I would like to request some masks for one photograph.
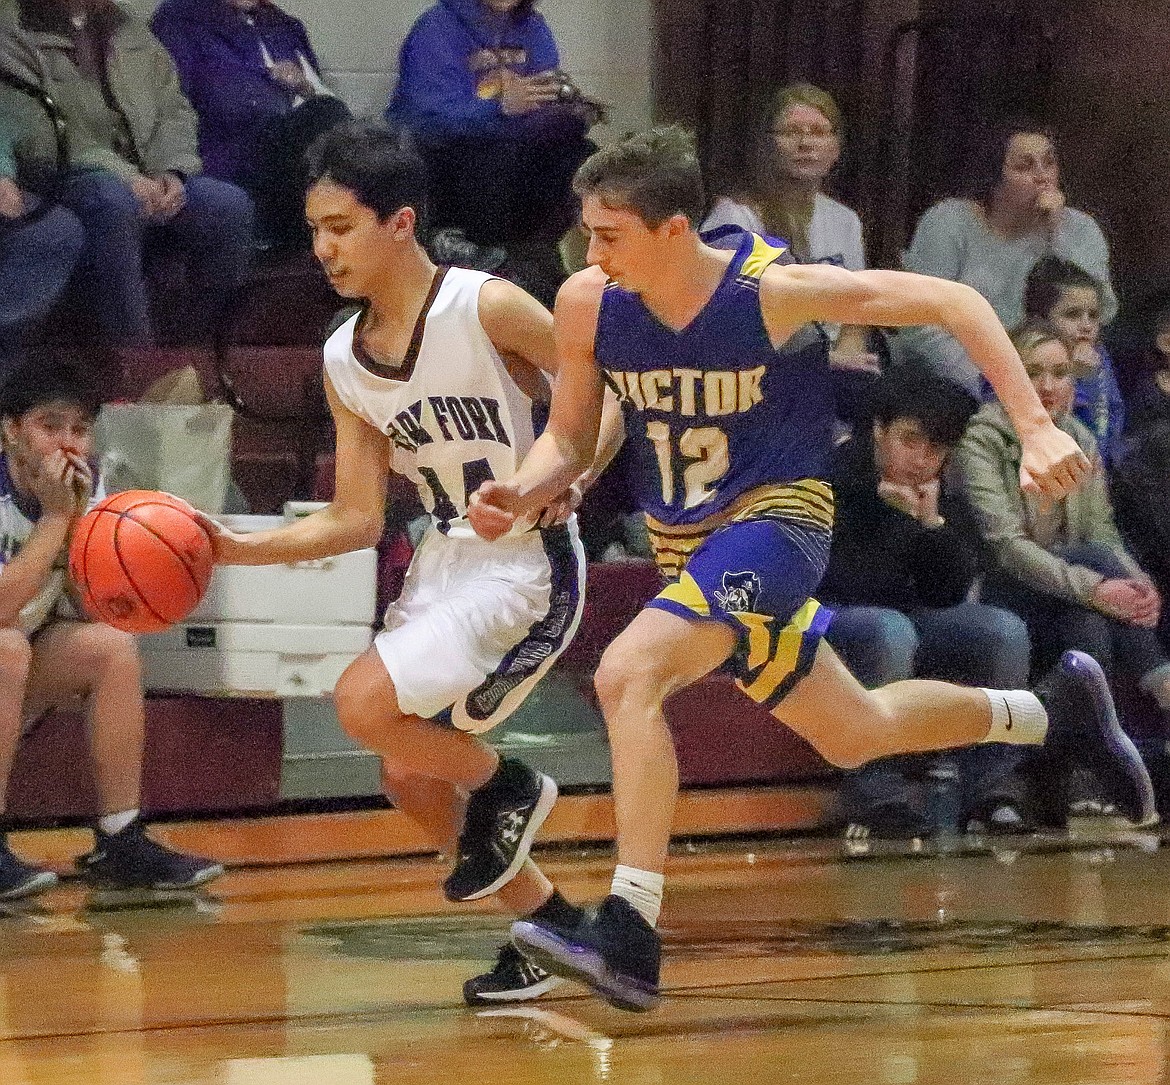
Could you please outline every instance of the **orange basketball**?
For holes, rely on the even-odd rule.
[[[100,502],[78,522],[69,548],[69,570],[90,615],[114,627],[132,633],[156,632],[186,617],[199,602],[207,588],[214,565],[210,538],[197,519],[197,511],[184,500],[162,492],[137,490],[114,494]]]

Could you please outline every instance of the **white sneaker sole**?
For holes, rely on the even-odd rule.
[[[515,1002],[533,1000],[545,994],[566,982],[560,976],[548,975],[545,979],[535,984],[511,991],[495,992],[485,992],[478,994],[473,1005],[485,1002]]]
[[[541,791],[535,807],[522,836],[515,855],[507,869],[496,879],[486,887],[468,896],[460,898],[464,901],[472,901],[484,898],[495,893],[514,878],[519,872],[528,858],[536,835],[554,806],[558,796],[558,791],[555,780],[541,773]]]

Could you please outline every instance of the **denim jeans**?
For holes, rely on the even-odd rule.
[[[196,176],[185,179],[186,206],[167,222],[154,222],[143,217],[138,201],[127,184],[111,172],[90,170],[73,172],[64,178],[59,199],[80,218],[87,238],[80,265],[89,302],[106,341],[115,346],[148,346],[153,340],[144,267],[146,249],[157,249],[179,256],[185,265],[191,298],[190,327],[193,341],[210,341],[228,315],[245,274],[252,247],[253,208],[250,199],[239,187],[210,177]]]
[[[1019,689],[1027,686],[1030,664],[1030,644],[1026,626],[1020,618],[1004,609],[964,602],[954,607],[902,612],[888,608],[836,606],[827,639],[857,678],[870,688],[909,678],[934,678],[987,688]],[[944,755],[910,754],[878,759],[846,775],[843,799],[850,820],[865,823],[866,811],[875,806],[900,803],[918,806],[916,782],[941,755],[954,762],[959,772],[964,820],[1003,803],[1021,804],[1025,787],[1018,771],[1027,753],[1024,747],[992,744],[971,747]]]
[[[984,590],[984,598],[1019,614],[1027,624],[1034,644],[1038,664],[1046,668],[1066,649],[1079,649],[1094,656],[1112,681],[1121,672],[1138,679],[1168,662],[1155,631],[1137,627],[1109,617],[1086,606],[1036,592],[1022,582],[1008,577],[988,577]],[[1090,568],[1108,578],[1130,576],[1129,571],[1108,547],[1095,543],[1081,543],[1056,549],[1055,553],[1070,563]]]
[[[43,214],[17,220],[0,220],[0,380],[9,366],[16,361],[24,334],[51,309],[67,285],[82,248],[84,237],[81,223],[73,213],[61,207],[52,207]]]

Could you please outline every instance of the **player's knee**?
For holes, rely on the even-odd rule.
[[[97,662],[105,668],[123,673],[132,672],[137,675],[141,670],[141,663],[137,640],[133,635],[104,625],[93,624],[85,626],[85,633],[89,649]]]
[[[362,656],[347,667],[335,687],[333,694],[334,705],[342,728],[353,740],[363,746],[383,748],[393,729],[394,722],[401,717],[392,685],[384,668]]]
[[[6,693],[19,690],[22,696],[31,664],[31,647],[27,638],[19,629],[3,628],[0,632],[0,688]]]
[[[594,679],[595,688],[602,710],[608,717],[624,708],[632,708],[635,701],[639,707],[660,707],[665,697],[666,677],[658,660],[647,653],[630,652],[619,646],[612,646],[602,657]]]

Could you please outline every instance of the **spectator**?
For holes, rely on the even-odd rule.
[[[1100,340],[1103,288],[1093,277],[1071,262],[1050,254],[1039,261],[1029,274],[1025,284],[1024,307],[1026,317],[1050,321],[1071,347],[1076,373],[1075,415],[1093,434],[1107,467],[1112,468],[1122,456],[1125,409],[1111,357]]]
[[[971,179],[968,197],[945,199],[923,213],[902,263],[907,269],[965,283],[980,292],[990,302],[1006,329],[1015,328],[1023,319],[1024,284],[1030,270],[1043,256],[1052,253],[1077,265],[1095,278],[1102,288],[1101,321],[1106,324],[1116,315],[1117,303],[1110,277],[1108,244],[1099,226],[1087,213],[1068,207],[1061,187],[1055,139],[1040,126],[1026,121],[1006,124],[989,135],[981,132],[966,175]],[[980,391],[979,372],[956,341],[933,327],[900,331],[897,349],[918,355],[978,395]]]
[[[1170,423],[1170,305],[1164,305],[1155,316],[1151,343],[1146,352],[1147,365],[1133,393],[1129,418],[1130,427],[1136,434],[1154,424],[1165,422]]]
[[[1170,306],[1165,306],[1156,314],[1152,342],[1147,354],[1153,364],[1143,376],[1132,399],[1131,421],[1125,454],[1113,473],[1113,490],[1119,525],[1143,568],[1148,570],[1165,599],[1170,591]],[[1159,628],[1163,644],[1170,647],[1170,613],[1163,611]]]
[[[1046,665],[1062,650],[1075,647],[1095,655],[1111,679],[1126,673],[1157,701],[1163,713],[1170,716],[1170,663],[1155,637],[1162,601],[1153,583],[1123,545],[1101,470],[1083,487],[1056,504],[1024,493],[1019,485],[1020,443],[1000,404],[988,403],[980,409],[956,451],[955,458],[992,566],[984,583],[983,600],[1014,610],[1027,622],[1036,659]],[[1091,459],[1099,460],[1096,442],[1088,429],[1071,413],[1075,390],[1071,352],[1055,327],[1045,322],[1029,321],[1012,337],[1046,410],[1059,427],[1072,436]]]
[[[54,118],[32,88],[0,82],[0,382],[14,366],[22,351],[26,337],[53,306],[66,287],[84,242],[81,225],[70,211],[50,204],[43,190],[49,188],[58,162]]]
[[[135,638],[108,627],[58,615],[67,588],[62,564],[70,535],[92,492],[93,425],[99,402],[83,370],[59,368],[38,357],[10,377],[0,392],[3,451],[0,455],[0,813],[18,741],[52,708],[84,699],[89,717],[89,741],[103,813],[95,828],[95,850],[77,861],[81,876],[96,884],[117,887],[185,888],[202,884],[223,873],[219,865],[168,850],[146,836],[138,814],[144,726],[144,704]],[[35,894],[53,885],[57,877],[18,860],[0,835],[0,901]]]
[[[504,246],[513,264],[524,263],[545,281],[540,293],[547,297],[565,276],[556,243],[577,218],[577,201],[570,188],[574,172],[594,148],[585,136],[602,112],[585,98],[559,67],[558,45],[533,0],[441,0],[418,18],[402,46],[397,87],[387,108],[387,118],[410,128],[429,167],[435,227],[459,227],[476,246]]]
[[[1149,572],[1164,599],[1170,592],[1170,410],[1160,419],[1153,419],[1136,431],[1114,473],[1113,492],[1119,525],[1143,568]],[[1159,630],[1163,644],[1170,647],[1170,615],[1164,611],[1161,616]]]
[[[979,536],[963,496],[942,482],[944,463],[978,404],[971,396],[948,381],[918,367],[904,366],[891,371],[873,387],[872,424],[839,447],[834,461],[836,520],[830,559],[820,592],[835,611],[828,638],[863,684],[876,686],[914,677],[930,677],[990,688],[1023,688],[1028,684],[1030,644],[1024,623],[1013,613],[967,601],[978,569]],[[845,795],[851,835],[923,836],[933,830],[913,781],[939,759],[924,755],[881,759],[849,774]],[[961,776],[961,827],[977,822],[991,831],[1020,832],[1026,827],[1019,747],[984,746],[956,753],[952,759]]]
[[[250,246],[253,210],[245,193],[233,185],[202,175],[196,147],[194,114],[180,91],[176,72],[169,55],[138,19],[107,0],[19,0],[20,25],[0,36],[0,68],[50,93],[62,111],[68,131],[66,172],[59,199],[80,218],[87,238],[81,264],[85,287],[105,336],[113,345],[147,345],[153,340],[143,266],[146,244],[185,258],[191,288],[190,325],[192,339],[209,339],[220,328],[245,272]]]
[[[184,93],[198,114],[200,154],[207,174],[244,187],[256,205],[257,233],[265,247],[287,250],[308,248],[308,234],[303,211],[306,182],[305,152],[317,135],[351,116],[348,107],[326,87],[303,23],[267,0],[162,0],[150,25],[174,58]]]
[[[828,92],[805,82],[782,87],[776,94],[762,120],[756,140],[747,187],[733,196],[719,197],[703,223],[704,231],[732,223],[751,231],[785,239],[801,262],[829,263],[859,271],[866,266],[862,226],[857,214],[822,191],[841,154],[842,118],[835,100]],[[867,348],[866,328],[833,329],[834,346],[829,359],[836,368],[878,372],[878,357]]]

